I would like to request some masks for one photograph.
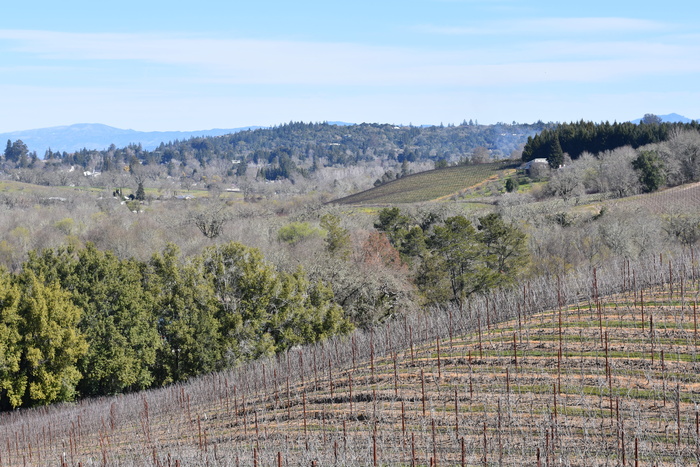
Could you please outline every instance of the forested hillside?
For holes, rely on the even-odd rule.
[[[687,124],[679,123],[665,123],[651,119],[651,121],[643,121],[638,125],[630,122],[614,123],[605,122],[600,124],[584,121],[560,124],[552,128],[546,129],[534,137],[529,137],[522,154],[522,160],[526,162],[538,158],[546,158],[551,168],[556,168],[564,164],[564,154],[575,160],[585,152],[595,154],[616,149],[625,146],[630,146],[635,149],[648,144],[664,142],[674,133],[682,130],[695,131],[700,130],[700,124],[696,121]]]
[[[181,141],[164,142],[154,150],[148,151],[135,144],[123,149],[114,146],[103,152],[88,148],[72,153],[56,153],[48,150],[42,159],[96,170],[105,171],[138,161],[146,165],[159,164],[186,164],[196,162],[201,168],[218,160],[248,162],[270,166],[266,176],[270,180],[287,176],[296,169],[316,170],[320,165],[352,165],[364,161],[389,160],[413,162],[423,160],[456,160],[469,158],[476,148],[482,148],[481,158],[503,158],[518,150],[528,137],[553,125],[541,123],[481,125],[471,122],[460,125],[421,127],[384,124],[336,125],[324,123],[291,122],[273,128],[249,130],[219,137],[199,137]],[[5,153],[5,161],[24,167],[37,163],[39,156],[28,152],[21,142],[8,143]]]

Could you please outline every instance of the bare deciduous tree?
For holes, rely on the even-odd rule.
[[[195,212],[191,213],[189,219],[199,230],[206,238],[212,239],[218,237],[223,231],[225,225],[231,218],[230,214],[227,212],[225,204],[220,204],[216,206],[212,203],[206,203],[206,205],[198,208]]]
[[[668,184],[675,185],[692,182],[700,180],[700,132],[689,130],[675,129],[668,141],[662,145],[666,150],[659,151],[664,162]]]
[[[571,168],[567,167],[554,171],[551,179],[548,185],[549,190],[553,195],[558,196],[567,201],[572,198],[579,196],[583,194],[584,188],[583,184],[577,172]]]

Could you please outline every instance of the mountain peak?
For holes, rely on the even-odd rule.
[[[674,113],[663,115],[657,115],[661,120],[662,122],[667,123],[689,123],[693,120],[687,117]],[[642,118],[630,121],[632,123],[639,124],[642,120]]]

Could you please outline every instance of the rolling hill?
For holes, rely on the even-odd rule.
[[[347,205],[388,204],[426,202],[443,199],[467,190],[505,177],[514,172],[513,168],[505,163],[497,162],[486,164],[462,165],[412,174],[359,193],[335,200],[333,203]]]
[[[694,255],[680,258],[655,257],[637,265],[622,261],[603,270],[582,272],[563,279],[552,278],[532,281],[511,292],[503,291],[472,300],[465,310],[449,309],[407,316],[369,331],[306,348],[294,349],[280,356],[162,390],[0,415],[0,451],[3,465],[491,465],[685,465],[696,463],[700,447],[700,390],[697,307],[700,272]]]

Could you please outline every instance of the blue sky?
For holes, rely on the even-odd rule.
[[[496,0],[312,1],[220,2],[138,1],[103,2],[69,1],[16,2],[4,6],[0,20],[0,132],[83,123],[98,123],[144,131],[191,130],[277,124],[290,121],[330,121],[428,124],[455,123],[475,118],[479,123],[590,120],[631,120],[649,113],[676,113],[700,119],[700,7],[698,2],[588,1],[584,2]]]

